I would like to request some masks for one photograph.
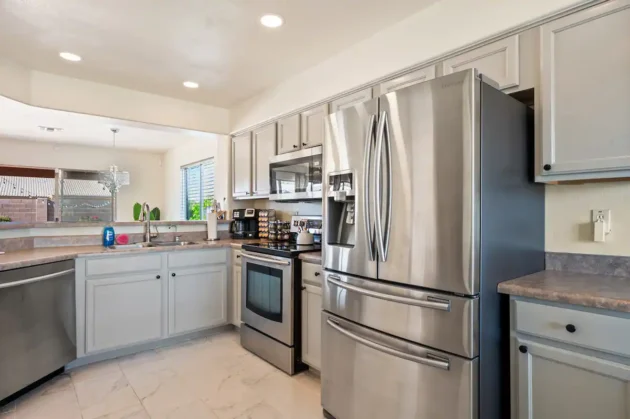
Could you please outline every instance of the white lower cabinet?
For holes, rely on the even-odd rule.
[[[630,317],[625,313],[615,313],[602,310],[592,310],[549,303],[540,303],[533,300],[512,297],[511,306],[512,419],[591,419],[595,418],[618,419],[630,419],[630,346],[612,351],[609,340],[620,330],[620,321],[630,322]],[[610,328],[610,336],[598,335],[601,329]],[[603,318],[609,318],[608,322],[601,323]]]
[[[163,309],[163,289],[161,276],[157,274],[140,274],[123,276],[101,278],[86,281],[86,301],[85,305],[86,339],[85,352],[89,353],[133,345],[161,338],[163,334],[162,317]]]
[[[302,361],[317,370],[321,370],[321,321],[322,299],[322,292],[321,287],[304,284],[302,290]]]
[[[215,266],[179,269],[169,273],[169,307],[168,311],[169,325],[169,336],[180,334],[222,325],[227,323],[227,272],[225,264]]]
[[[241,266],[233,266],[233,276],[232,280],[233,290],[233,305],[232,322],[235,326],[240,327],[241,325],[241,298],[242,300],[241,291],[241,277],[242,273]]]
[[[605,418],[616,419],[630,419],[630,366],[545,344],[530,342],[516,338],[514,344],[515,356],[517,360],[518,399],[517,406],[517,419],[558,419],[562,418],[581,419]]]

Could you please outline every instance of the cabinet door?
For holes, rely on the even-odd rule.
[[[241,266],[236,266],[236,264],[233,268],[232,286],[233,298],[232,317],[233,321],[232,322],[235,326],[240,327],[241,325],[241,277],[242,273]]]
[[[561,418],[582,419],[604,418],[630,419],[630,366],[543,344],[513,338],[513,353],[517,360],[517,419],[557,419]]]
[[[325,119],[328,114],[329,105],[325,104],[301,113],[300,117],[301,119],[301,144],[302,148],[312,147],[323,144],[324,137],[325,133],[324,129],[325,125]]]
[[[163,314],[165,308],[163,300],[163,280],[157,272],[153,274],[132,275],[98,279],[91,279],[86,281],[86,353],[90,353],[110,349],[114,349],[159,339],[164,335]]]
[[[542,155],[537,169],[540,176],[552,178],[556,175],[570,175],[557,180],[567,180],[600,177],[620,177],[630,175],[630,120],[628,113],[630,104],[630,0],[608,2],[548,23],[541,28],[542,92]]]
[[[269,173],[269,162],[270,158],[276,155],[276,123],[271,124],[253,131],[253,154],[254,158],[253,175],[253,195],[256,197],[265,197],[269,195],[270,188]]]
[[[444,75],[471,68],[477,68],[481,73],[486,75],[491,79],[498,83],[500,89],[505,89],[519,85],[519,35],[512,36],[495,42],[446,60],[442,63]]]
[[[321,322],[322,300],[322,291],[320,287],[305,285],[302,289],[302,358],[303,362],[316,369],[321,371]]]
[[[278,143],[277,141],[278,154],[281,154],[299,150],[300,146],[300,115],[299,114],[284,118],[278,121]]]
[[[245,197],[250,195],[252,191],[251,177],[252,169],[251,134],[249,132],[232,138],[232,173],[233,197]]]
[[[372,88],[368,88],[358,92],[348,95],[333,101],[331,104],[330,112],[333,113],[346,108],[352,107],[357,104],[370,100],[373,96],[372,92]]]
[[[225,264],[200,268],[179,269],[169,273],[169,308],[168,312],[170,336],[226,324],[227,320],[227,272]]]
[[[397,90],[422,82],[434,79],[436,76],[436,66],[432,65],[406,74],[391,80],[382,83],[375,88],[375,96],[379,96]]]

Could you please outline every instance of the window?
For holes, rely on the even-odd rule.
[[[185,166],[181,168],[181,216],[182,220],[201,220],[205,219],[206,208],[212,206],[214,199],[214,176],[215,172],[214,159],[211,158],[194,164]]]

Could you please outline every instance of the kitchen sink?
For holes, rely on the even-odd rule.
[[[167,242],[151,242],[150,245],[153,246],[159,247],[178,246],[184,246],[197,244],[196,242],[182,241],[171,241]]]
[[[139,243],[135,243],[123,245],[113,245],[108,247],[108,249],[117,250],[119,250],[141,248],[153,247],[155,245],[152,243],[141,242]]]

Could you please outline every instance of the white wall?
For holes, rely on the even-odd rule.
[[[164,154],[164,180],[165,198],[164,213],[163,218],[169,220],[181,220],[181,174],[180,170],[182,166],[202,161],[215,156],[215,193],[216,191],[216,184],[221,182],[226,177],[226,173],[216,167],[218,139],[195,139],[189,141],[184,145],[172,149]]]
[[[4,139],[0,139],[0,164],[5,165],[71,169],[94,170],[108,169],[111,164],[116,164],[120,170],[130,171],[130,185],[122,187],[118,195],[117,215],[118,221],[133,221],[133,203],[138,202],[148,202],[151,206],[163,208],[164,196],[162,165],[162,154],[128,150],[70,145],[61,145],[50,143]]]
[[[46,73],[27,69],[11,63],[0,62],[0,95],[35,106],[120,119],[208,132],[225,134],[229,132],[229,113],[227,109],[206,105],[99,83]]]
[[[436,57],[536,19],[587,1],[571,0],[442,0],[396,24],[385,29],[315,66],[291,78],[232,109],[230,114],[232,132],[237,131],[329,97]]]

